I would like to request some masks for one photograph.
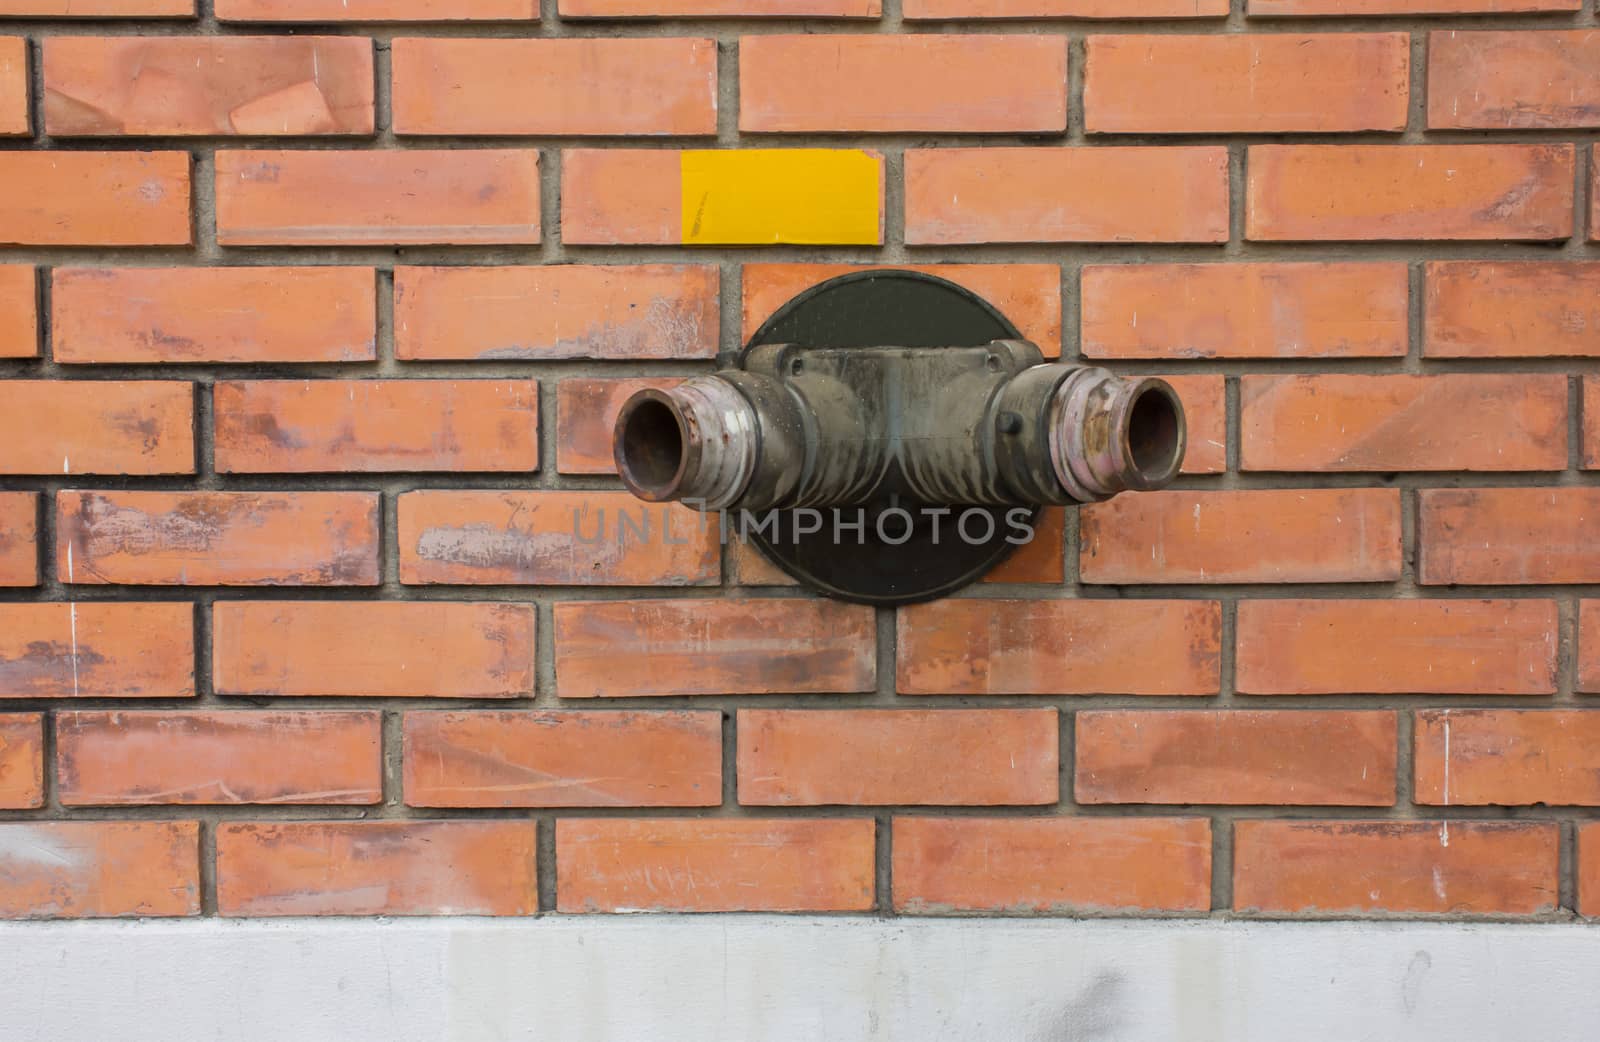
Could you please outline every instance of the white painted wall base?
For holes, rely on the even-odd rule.
[[[1542,925],[1016,920],[883,920],[827,918],[641,916],[626,918],[84,922],[0,924],[1,1037],[10,1042],[484,1042],[516,1039],[543,1042],[988,1042],[1384,1040],[1589,1040],[1600,1038],[1600,926]]]

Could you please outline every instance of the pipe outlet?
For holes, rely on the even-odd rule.
[[[1148,491],[1163,488],[1177,476],[1186,451],[1186,421],[1181,401],[1169,384],[1158,378],[1121,379],[1102,368],[1073,368],[1052,396],[1049,421],[1049,455],[1052,469],[1063,490],[1077,502],[1102,500],[1125,490]]]
[[[733,503],[745,489],[757,465],[761,441],[756,410],[731,382],[715,375],[691,379],[670,390],[645,389],[630,397],[619,414],[614,433],[614,458],[624,483],[638,498],[652,502],[679,501],[704,504],[706,509],[721,509]]]

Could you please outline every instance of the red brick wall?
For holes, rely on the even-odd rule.
[[[548,0],[243,0],[0,0],[0,608],[0,916],[532,913],[628,910],[1510,915],[1600,914],[1600,632],[1600,26],[1581,0],[1077,0]],[[922,266],[984,294],[1051,355],[1172,377],[1190,412],[1192,451],[1175,489],[1051,515],[1037,542],[961,597],[893,613],[813,599],[753,552],[721,548],[684,513],[681,543],[583,545],[570,522],[629,505],[609,466],[609,418],[630,390],[704,371],[800,289],[857,266]],[[830,149],[878,173],[835,201],[853,232],[795,231],[810,152],[770,156],[772,175],[716,183],[699,202],[752,209],[740,229],[685,211],[700,149]]]

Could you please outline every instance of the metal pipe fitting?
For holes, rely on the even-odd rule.
[[[755,409],[729,381],[717,376],[693,378],[668,391],[645,388],[625,402],[615,428],[615,457],[622,479],[636,497],[652,502],[688,500],[705,504],[708,509],[720,509],[734,502],[746,487],[757,466],[761,441]]]
[[[1099,501],[1122,491],[1160,489],[1176,476],[1186,448],[1182,402],[1166,382],[1150,377],[1122,379],[1101,368],[1044,363],[1037,346],[1006,339],[975,348],[892,348],[816,349],[766,344],[745,353],[741,368],[689,380],[668,390],[641,390],[624,404],[614,429],[614,450],[621,479],[635,495],[650,502],[681,501],[709,510],[863,505],[891,494],[934,505],[1036,505]]]
[[[1049,456],[1057,480],[1073,499],[1084,503],[1106,498],[1125,490],[1144,491],[1159,489],[1170,483],[1179,471],[1186,450],[1186,424],[1182,404],[1170,385],[1157,378],[1120,379],[1102,368],[1074,368],[1050,399]]]

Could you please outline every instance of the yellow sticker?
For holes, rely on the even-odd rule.
[[[861,150],[769,149],[765,150],[692,150],[681,153],[682,241],[688,245],[822,244],[827,245],[880,244],[881,159]]]

